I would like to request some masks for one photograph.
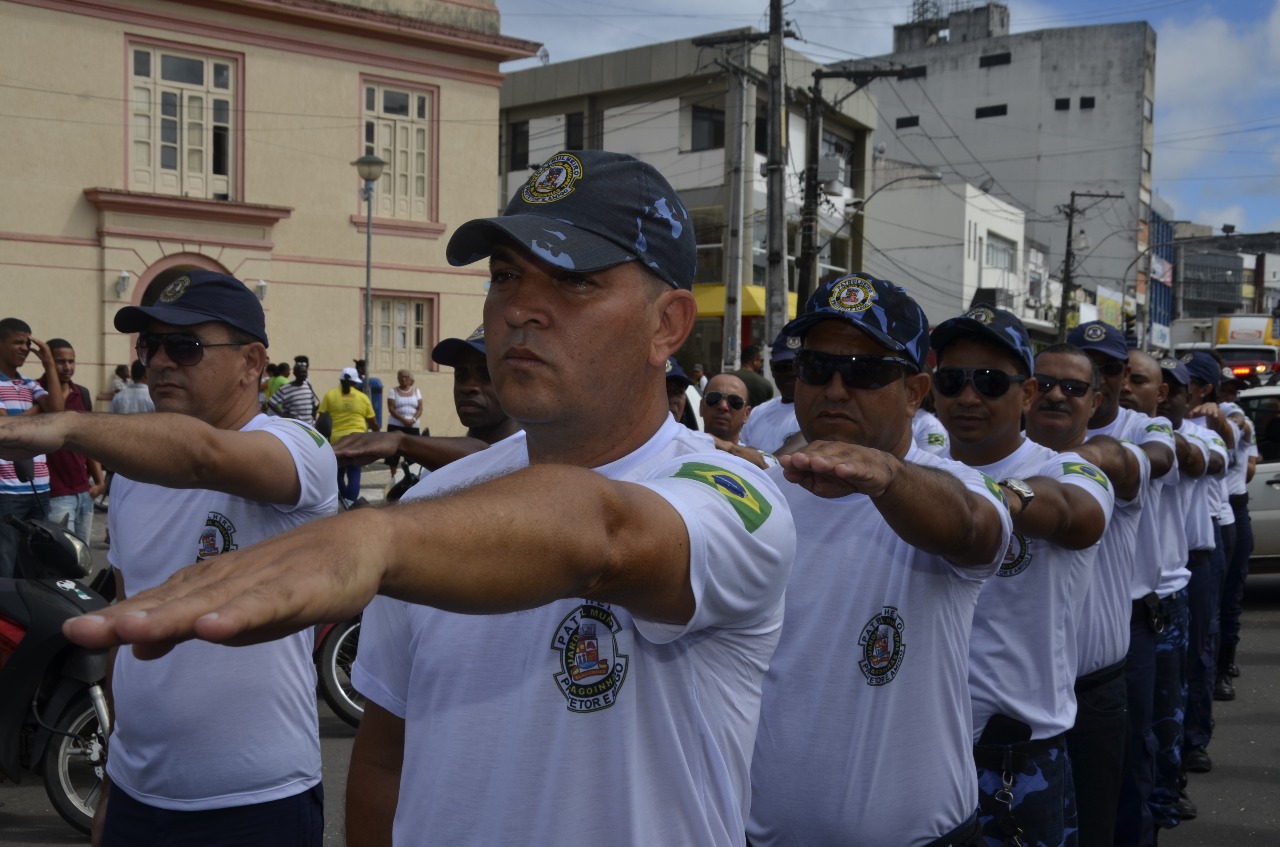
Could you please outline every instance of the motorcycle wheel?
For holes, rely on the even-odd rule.
[[[43,776],[47,794],[57,813],[74,828],[85,834],[89,833],[93,816],[100,797],[105,768],[106,748],[95,707],[87,696],[74,700],[54,727],[61,733],[52,737],[43,762]]]
[[[361,623],[361,619],[357,617],[333,627],[322,644],[317,662],[318,686],[321,694],[328,705],[342,720],[354,727],[358,727],[363,715],[365,698],[351,684],[351,672],[357,652]]]

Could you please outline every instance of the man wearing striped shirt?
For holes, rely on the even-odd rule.
[[[57,373],[50,349],[43,343],[31,337],[31,327],[18,318],[4,318],[0,324],[0,403],[6,415],[19,415],[63,411],[63,398],[60,392],[48,393],[36,380],[21,376],[18,371],[34,349],[44,366],[44,380],[56,385]],[[16,530],[3,521],[10,514],[16,519],[40,518],[48,514],[50,478],[44,454],[34,457],[34,466],[30,481],[20,479],[12,462],[0,460],[0,577],[13,577],[18,536]]]

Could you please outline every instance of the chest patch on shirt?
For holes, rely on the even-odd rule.
[[[1017,575],[1026,569],[1033,559],[1032,542],[1020,533],[1014,531],[1010,536],[1009,545],[1002,563],[997,571],[997,576],[1004,577],[1009,577]]]
[[[1098,484],[1105,490],[1109,490],[1109,480],[1100,470],[1093,466],[1082,462],[1063,462],[1063,474],[1072,474],[1084,476]]]
[[[869,685],[874,686],[885,685],[894,679],[901,667],[905,655],[906,645],[903,639],[904,622],[896,607],[886,606],[864,626],[858,642],[863,651],[858,665]]]
[[[761,526],[771,513],[772,506],[755,488],[742,477],[737,474],[713,465],[692,462],[684,464],[673,476],[700,482],[717,490],[728,500],[742,520],[748,532],[753,532]]]
[[[556,683],[568,702],[570,712],[586,713],[600,711],[614,705],[626,678],[629,662],[628,656],[619,652],[616,637],[621,628],[621,623],[609,608],[591,604],[582,604],[560,622],[550,647],[559,653],[560,671],[555,674]]]
[[[198,545],[198,560],[203,560],[238,548],[233,539],[236,531],[234,524],[226,516],[216,512],[209,512],[205,526],[200,535]]]

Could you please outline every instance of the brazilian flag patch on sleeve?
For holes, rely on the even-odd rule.
[[[1172,427],[1170,425],[1158,423],[1153,423],[1146,426],[1145,431],[1148,432],[1153,432],[1162,433],[1171,437],[1173,433]]]
[[[771,513],[772,507],[768,500],[761,495],[758,490],[738,474],[716,466],[702,463],[690,462],[683,465],[673,476],[677,478],[689,479],[708,485],[719,492],[728,500],[742,520],[748,532],[753,532],[762,525]]]
[[[928,433],[926,439],[926,443],[931,446],[946,446],[946,437],[940,433]]]
[[[300,421],[293,419],[286,419],[291,423],[297,426],[309,435],[315,442],[318,447],[322,447],[325,442],[324,438],[317,432]]]
[[[1105,490],[1109,490],[1109,480],[1100,470],[1093,466],[1083,462],[1063,462],[1063,468],[1064,474],[1074,474],[1084,476],[1100,485]]]
[[[996,481],[990,476],[983,472],[979,472],[987,488],[996,499],[999,502],[1007,507],[1007,501],[1003,492]]]

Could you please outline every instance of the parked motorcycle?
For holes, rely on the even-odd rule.
[[[316,662],[319,692],[336,715],[353,727],[358,727],[363,716],[365,699],[351,684],[351,671],[357,652],[362,616],[357,615],[349,620],[336,624],[325,624],[317,627],[313,655]]]
[[[0,579],[0,731],[0,774],[17,783],[27,771],[41,776],[54,809],[72,826],[87,834],[100,795],[111,723],[103,690],[107,667],[107,651],[88,650],[72,644],[62,634],[63,621],[108,605],[101,591],[114,595],[110,568],[104,569],[92,585],[83,582],[92,569],[87,545],[60,526],[41,520],[9,521],[20,535],[14,578]]]

